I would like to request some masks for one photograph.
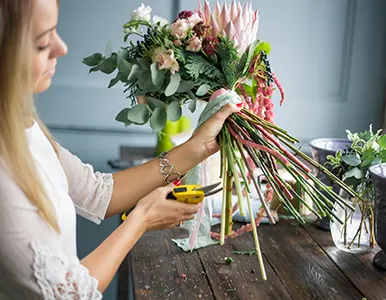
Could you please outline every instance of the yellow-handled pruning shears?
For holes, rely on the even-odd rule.
[[[219,192],[223,189],[222,187],[214,189],[219,186],[221,182],[207,186],[203,187],[199,185],[183,185],[175,187],[167,196],[167,199],[171,200],[175,200],[181,202],[189,204],[197,204],[201,202],[205,197],[213,195]],[[122,213],[121,218],[124,222],[129,212]]]

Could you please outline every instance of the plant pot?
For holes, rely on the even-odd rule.
[[[327,155],[334,155],[338,149],[342,150],[346,148],[346,146],[350,146],[352,142],[346,138],[321,138],[319,139],[315,139],[310,142],[309,145],[311,149],[313,159],[320,164],[323,165],[327,162]],[[339,187],[332,184],[326,175],[318,170],[319,169],[313,168],[313,174],[319,178],[325,185],[333,187],[334,192],[339,193]],[[326,217],[316,221],[316,226],[320,229],[328,231],[330,230],[330,224],[329,219]],[[331,170],[327,164],[326,168]],[[332,201],[334,199],[329,199]]]
[[[386,269],[386,162],[378,165],[373,166],[369,169],[372,181],[374,185],[375,191],[375,205],[376,239],[379,246],[382,250],[376,254],[373,261],[375,265],[381,268]]]
[[[355,212],[346,207],[342,208],[336,201],[333,208],[336,215],[345,224],[341,224],[337,219],[330,222],[330,229],[333,241],[337,248],[344,251],[356,254],[370,252],[375,246],[375,233],[374,226],[375,228],[374,213],[374,205],[372,201],[363,202],[351,197],[341,189],[340,196],[343,198],[355,208]]]

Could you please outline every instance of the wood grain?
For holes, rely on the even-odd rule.
[[[367,300],[373,299],[376,300],[386,300],[386,271],[383,271],[375,267],[372,263],[374,255],[379,251],[379,248],[375,249],[371,252],[364,254],[359,254],[355,255],[338,249],[334,246],[331,236],[329,232],[322,232],[312,227],[306,228],[306,230],[311,236],[339,268],[361,292]]]
[[[233,254],[232,251],[245,251],[253,249],[253,238],[250,233],[246,233],[241,236],[226,241],[224,246],[213,246],[201,249],[198,251],[213,290],[216,299],[240,299],[244,300],[255,299],[292,299],[266,259],[264,259],[268,280],[262,281],[258,261],[256,256],[244,256]],[[225,262],[225,257],[230,257],[234,260],[230,265]]]
[[[183,236],[183,231],[176,228],[171,230],[148,233],[143,236],[133,249],[130,255],[130,261],[133,277],[133,286],[135,299],[202,299],[214,299],[212,293],[209,283],[204,271],[197,252],[185,253],[174,244],[170,239]]]
[[[314,299],[361,299],[362,295],[307,233],[303,228],[296,229],[294,226],[289,226],[288,221],[282,221],[274,226],[260,226],[259,231],[262,240],[261,244],[265,255],[293,299],[303,299],[307,300]]]

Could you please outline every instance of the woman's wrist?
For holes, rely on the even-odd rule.
[[[147,223],[144,210],[140,207],[135,207],[130,213],[127,217],[124,222],[124,226],[127,226],[131,228],[131,230],[135,229],[136,230],[142,235],[143,234],[147,231]]]
[[[184,151],[186,154],[187,158],[191,160],[192,164],[196,165],[200,163],[206,159],[211,155],[202,140],[200,140],[194,136],[193,135],[190,139],[183,144],[181,145],[184,147]]]

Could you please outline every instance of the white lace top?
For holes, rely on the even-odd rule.
[[[60,146],[59,159],[37,123],[30,128],[26,132],[31,150],[42,182],[49,198],[54,206],[61,231],[60,236],[51,230],[38,214],[37,208],[32,205],[22,192],[10,178],[6,172],[4,166],[0,164],[0,299],[101,299],[102,295],[97,289],[98,281],[90,276],[87,269],[81,265],[76,253],[76,213],[98,224],[104,217],[111,198],[113,187],[113,179],[111,174],[94,173],[93,168],[89,165],[84,164],[75,156]]]

